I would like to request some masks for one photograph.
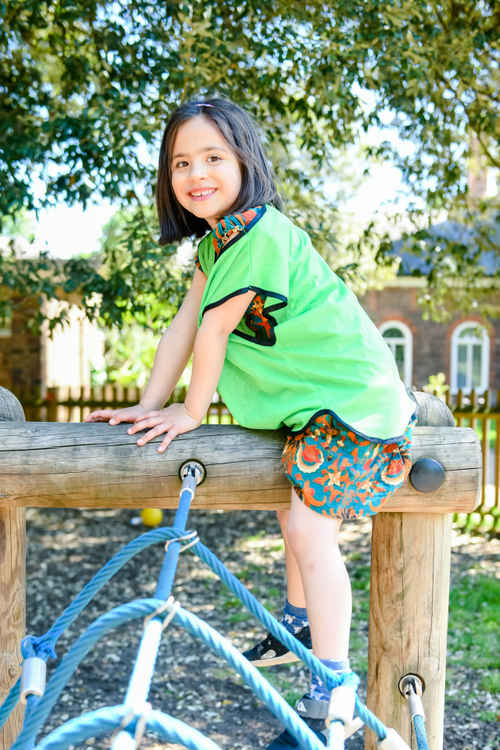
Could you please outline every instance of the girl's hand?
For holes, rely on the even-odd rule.
[[[121,422],[134,422],[148,411],[139,404],[134,406],[116,410],[108,409],[102,409],[93,411],[85,418],[84,422],[93,422],[108,421],[110,425],[115,425]]]
[[[141,446],[161,434],[166,433],[165,437],[158,449],[158,452],[163,453],[174,438],[178,435],[192,430],[196,428],[200,425],[202,420],[198,420],[192,417],[187,411],[183,403],[175,403],[163,409],[154,411],[149,411],[139,416],[134,420],[135,424],[128,430],[128,434],[132,435],[142,430],[152,428],[137,441],[137,445]]]

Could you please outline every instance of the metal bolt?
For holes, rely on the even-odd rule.
[[[409,673],[400,678],[398,684],[398,688],[402,696],[409,701],[409,707],[411,718],[419,714],[425,721],[425,714],[421,697],[425,689],[425,681],[418,675],[413,673]]]
[[[182,482],[189,473],[194,474],[196,485],[200,485],[204,481],[206,477],[206,470],[203,464],[199,460],[195,459],[189,459],[182,463],[179,469],[179,476]]]

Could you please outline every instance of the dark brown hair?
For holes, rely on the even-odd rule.
[[[157,211],[160,224],[160,244],[172,243],[194,235],[200,237],[206,234],[209,227],[205,220],[197,217],[182,207],[176,199],[172,188],[171,177],[172,151],[177,133],[181,125],[194,117],[202,115],[212,122],[219,130],[238,159],[242,175],[241,189],[235,203],[228,209],[228,213],[239,212],[258,205],[269,203],[281,210],[283,204],[277,191],[271,166],[265,157],[256,126],[251,118],[242,108],[228,100],[217,98],[211,98],[204,100],[193,100],[178,107],[170,117],[165,129],[160,150],[156,194]]]

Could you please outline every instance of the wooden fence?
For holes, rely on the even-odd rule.
[[[73,387],[65,386],[53,388],[47,388],[44,396],[39,393],[27,392],[12,389],[24,408],[26,421],[75,422],[82,422],[91,411],[100,408],[107,408],[116,409],[128,407],[138,403],[141,396],[141,389],[134,386],[105,385],[101,387]],[[218,394],[215,395],[204,422],[214,424],[235,424],[234,419],[223,402],[218,399]],[[177,387],[168,403],[184,400],[186,389]]]
[[[483,461],[481,483],[481,503],[475,511],[467,516],[458,515],[455,519],[456,525],[467,530],[475,530],[485,533],[500,533],[500,390],[495,392],[488,390],[483,393],[479,393],[474,390],[466,394],[459,390],[455,395],[447,392],[443,398],[453,413],[457,426],[471,427],[476,430],[481,442]]]
[[[481,441],[483,457],[481,505],[470,515],[457,514],[454,522],[461,528],[487,533],[500,533],[500,391],[480,393],[473,391],[466,395],[462,391],[452,395],[448,392],[442,397],[453,413],[458,426],[469,426],[475,429]],[[28,421],[81,422],[90,411],[103,406],[109,408],[122,408],[138,403],[141,392],[139,388],[132,386],[105,385],[101,387],[88,387],[76,388],[68,387],[48,388],[44,395],[18,391],[14,391],[23,406]],[[209,409],[205,422],[215,424],[234,424],[234,419],[223,402],[215,398]],[[183,401],[185,391],[177,388],[170,401]]]

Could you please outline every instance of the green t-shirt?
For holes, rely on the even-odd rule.
[[[284,425],[293,431],[301,430],[319,412],[329,411],[360,435],[387,442],[402,436],[416,405],[402,382],[390,349],[353,294],[314,249],[307,234],[270,204],[224,218],[199,244],[197,263],[207,277],[199,314],[198,325],[207,310],[238,294],[253,290],[256,294],[239,325],[229,336],[224,364],[218,387],[222,398],[239,424],[248,428],[275,429]]]

